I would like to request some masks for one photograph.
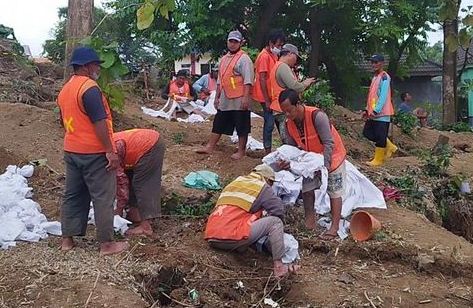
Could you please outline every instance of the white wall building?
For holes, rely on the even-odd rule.
[[[213,65],[218,65],[212,61],[210,53],[205,53],[197,57],[192,54],[188,55],[181,59],[174,62],[175,72],[176,72],[182,69],[187,69],[193,75],[200,75],[207,74],[210,70]]]

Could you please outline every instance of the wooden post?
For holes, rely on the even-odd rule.
[[[93,16],[94,0],[68,0],[68,12],[66,30],[65,64],[64,79],[68,79],[72,71],[72,67],[69,66],[70,58],[73,50],[79,43],[83,39],[91,34],[93,25]]]

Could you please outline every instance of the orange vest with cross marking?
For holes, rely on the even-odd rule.
[[[73,75],[64,86],[60,92],[57,100],[60,110],[65,130],[64,147],[64,151],[73,153],[84,154],[92,154],[105,153],[106,149],[96,134],[94,125],[87,114],[84,107],[82,97],[87,90],[93,87],[98,87],[97,82],[86,76]],[[111,111],[107,100],[102,93],[102,101],[107,117],[106,121],[109,135],[111,141],[113,132]],[[111,142],[113,148],[115,149],[114,143]]]
[[[145,154],[158,142],[160,134],[156,131],[151,129],[133,129],[114,133],[113,136],[114,142],[119,140],[123,140],[125,144],[125,157],[124,161],[126,169],[132,169],[138,162],[144,154]]]
[[[224,91],[227,98],[232,99],[243,97],[244,93],[244,81],[243,76],[234,74],[234,69],[237,63],[241,56],[246,54],[241,50],[234,54],[229,53],[222,57],[220,62],[219,71],[220,85]]]

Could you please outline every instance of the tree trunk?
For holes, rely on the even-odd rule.
[[[266,37],[270,30],[271,22],[273,21],[276,14],[285,2],[286,1],[280,0],[268,0],[262,10],[261,16],[258,17],[259,21],[257,24],[257,31],[254,37],[254,42],[250,42],[252,46],[256,48],[261,49],[266,45]]]
[[[453,20],[445,20],[443,25],[444,41],[443,64],[443,78],[442,82],[443,90],[443,124],[446,125],[451,124],[456,122],[457,109],[456,106],[456,96],[457,76],[456,72],[457,60],[457,54],[456,50],[451,53],[447,44],[447,37],[452,36],[457,36],[458,27],[458,23],[456,19]]]
[[[320,59],[320,50],[321,36],[322,28],[319,22],[319,11],[315,8],[311,8],[310,17],[310,24],[309,33],[311,48],[309,58],[309,76],[316,77],[318,72],[318,67]]]
[[[73,50],[83,38],[89,36],[92,31],[93,23],[93,16],[94,0],[68,0],[68,12],[66,30],[66,40],[65,63],[64,79],[68,79],[73,69],[69,65],[71,54]]]

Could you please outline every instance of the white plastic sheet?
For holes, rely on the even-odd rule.
[[[286,233],[284,233],[284,244],[285,252],[282,258],[282,262],[286,264],[290,264],[300,259],[299,250],[298,252],[299,245],[298,241],[295,239],[293,235]]]
[[[124,218],[118,215],[114,215],[114,219],[113,223],[114,231],[119,232],[123,236],[128,229],[128,225],[133,223]],[[93,205],[91,201],[91,206],[89,211],[88,220],[88,224],[95,225],[95,219]]]
[[[263,143],[255,139],[250,135],[248,135],[248,138],[246,148],[248,150],[254,151],[257,150],[263,150],[264,148]],[[233,143],[237,143],[238,141],[238,136],[236,131],[234,131],[232,136],[230,136],[231,142]]]
[[[6,249],[15,246],[17,240],[32,242],[36,242],[47,237],[48,233],[56,235],[61,235],[59,222],[48,222],[46,217],[41,213],[41,209],[38,203],[30,199],[32,195],[32,188],[28,186],[26,177],[32,176],[35,167],[28,165],[21,168],[11,165],[7,167],[6,172],[0,175],[0,245],[2,249]]]

